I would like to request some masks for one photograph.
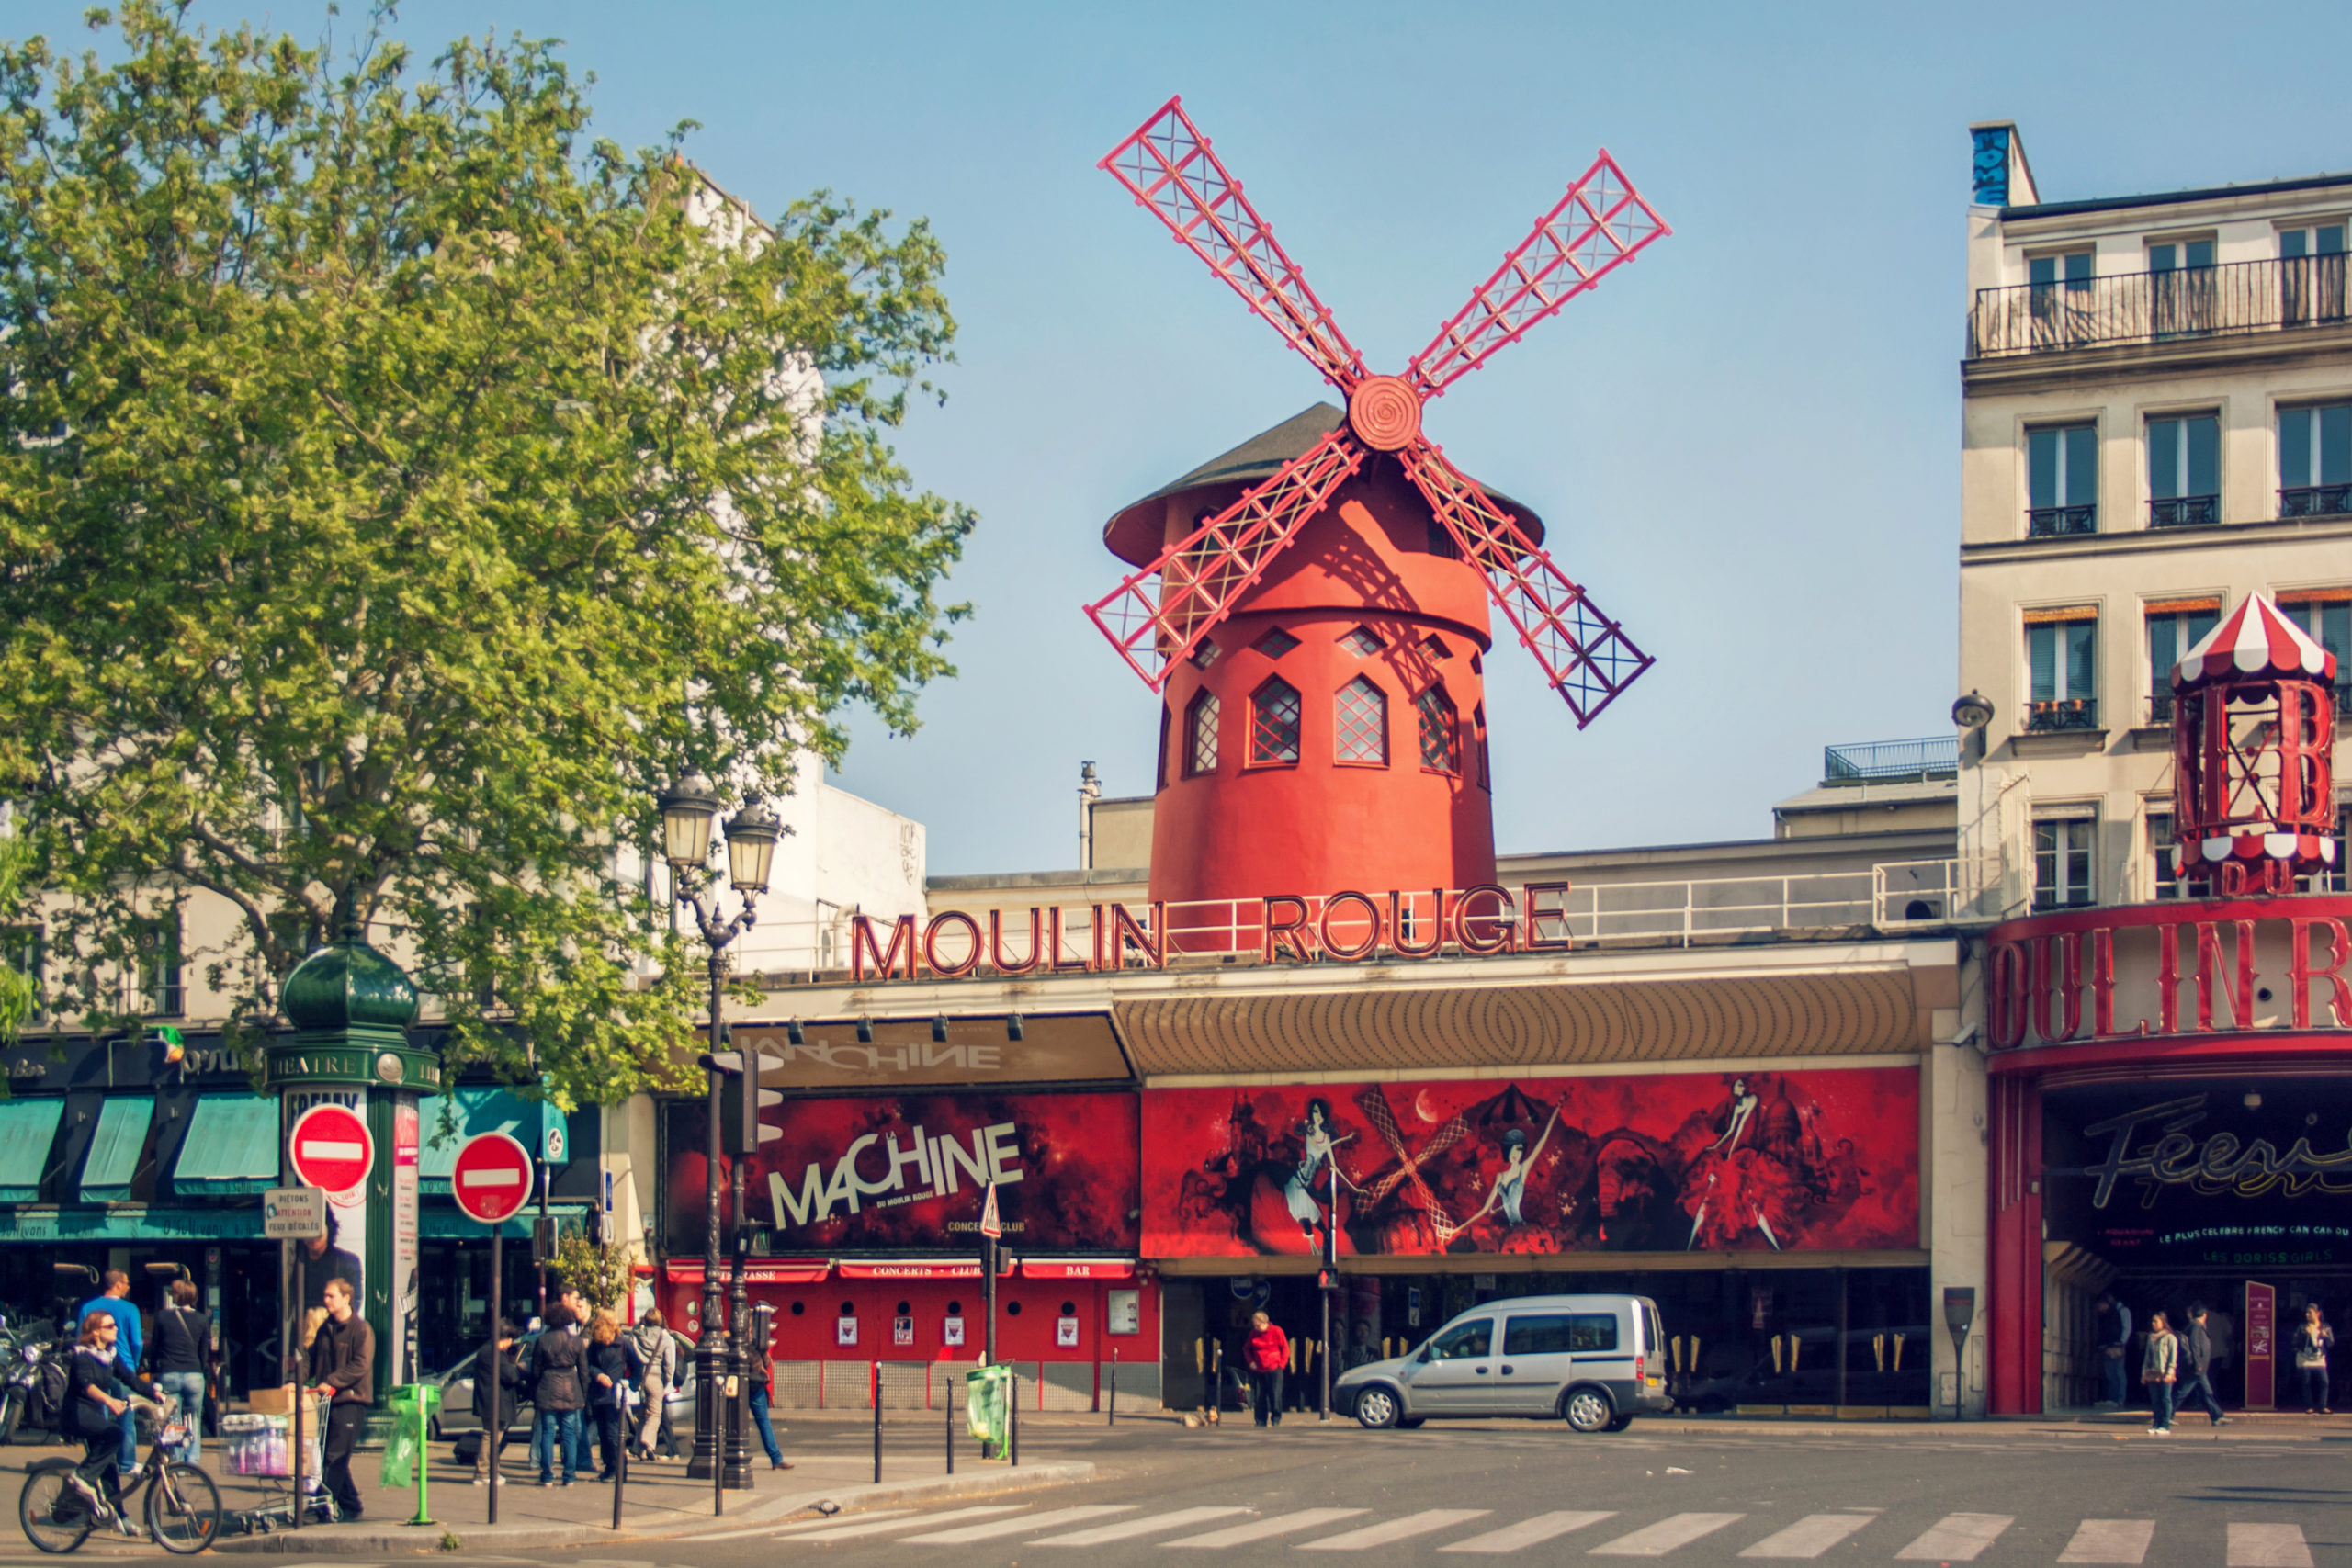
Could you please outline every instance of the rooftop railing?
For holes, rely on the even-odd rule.
[[[2347,318],[2346,257],[2341,254],[2074,279],[1979,289],[1970,318],[1969,358],[1981,359],[2065,351],[2101,345],[2157,343],[2343,325]]]
[[[1956,735],[1918,739],[1834,745],[1824,748],[1824,784],[1839,784],[1881,781],[1920,780],[1956,776],[1959,747]]]

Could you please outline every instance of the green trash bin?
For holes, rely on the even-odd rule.
[[[994,1457],[1006,1451],[1013,1370],[1002,1363],[978,1368],[967,1372],[967,1423],[969,1435],[982,1443],[984,1457]]]
[[[421,1526],[434,1523],[428,1513],[426,1450],[431,1416],[440,1408],[441,1390],[435,1383],[400,1385],[390,1392],[388,1403],[392,1417],[392,1429],[382,1461],[381,1483],[390,1489],[413,1484],[417,1495],[416,1515],[408,1524]]]

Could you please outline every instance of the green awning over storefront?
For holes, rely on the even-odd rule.
[[[561,1125],[564,1114],[548,1102],[526,1100],[507,1090],[480,1088],[459,1088],[422,1108],[421,1145],[419,1160],[420,1190],[426,1195],[450,1195],[451,1177],[458,1150],[469,1137],[486,1132],[503,1132],[514,1137],[534,1159],[541,1157],[545,1130],[549,1124]]]
[[[150,1095],[107,1097],[85,1159],[80,1192],[84,1201],[112,1202],[130,1200],[133,1180],[154,1113],[154,1099]]]
[[[489,1227],[467,1217],[453,1205],[427,1205],[421,1212],[420,1235],[426,1239],[481,1241],[486,1246],[492,1234]],[[557,1223],[559,1236],[585,1233],[590,1205],[577,1201],[556,1201],[549,1205],[549,1214]],[[532,1224],[539,1215],[536,1202],[521,1213],[506,1221],[500,1229],[508,1242],[530,1240]]]
[[[62,1097],[0,1101],[0,1201],[27,1202],[39,1200],[40,1182],[65,1103]]]
[[[262,1206],[256,1201],[234,1210],[197,1210],[153,1207],[0,1209],[0,1243],[89,1243],[234,1241],[261,1239]]]
[[[273,1096],[228,1093],[200,1096],[174,1171],[175,1187],[185,1195],[229,1195],[259,1193],[279,1184],[279,1098]]]

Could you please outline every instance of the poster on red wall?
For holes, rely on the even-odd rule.
[[[1146,1090],[1142,1150],[1146,1256],[1227,1258],[1317,1253],[1336,1201],[1339,1252],[1356,1255],[1532,1254],[1601,1251],[1880,1250],[1919,1247],[1918,1082],[1915,1068],[1452,1081]]]
[[[980,1211],[989,1181],[996,1181],[1007,1247],[1022,1252],[1134,1252],[1138,1235],[1137,1099],[1132,1092],[1060,1094],[933,1094],[790,1100],[763,1112],[763,1122],[783,1134],[746,1163],[747,1213],[774,1254],[976,1249]],[[667,1198],[670,1250],[689,1256],[701,1252],[705,1209],[704,1103],[681,1100],[669,1104]],[[731,1158],[721,1169],[731,1183]]]

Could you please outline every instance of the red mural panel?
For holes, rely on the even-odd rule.
[[[747,1210],[775,1254],[819,1256],[846,1251],[928,1251],[975,1248],[986,1183],[997,1180],[1005,1246],[1012,1251],[1133,1252],[1138,1233],[1137,1100],[1133,1092],[1026,1095],[945,1094],[792,1100],[763,1112],[763,1122],[783,1134],[747,1162]],[[703,1104],[697,1100],[671,1103],[667,1192],[672,1251],[691,1256],[700,1250],[704,1213]]]
[[[1919,1247],[1917,1071],[1884,1068],[1742,1074],[1645,1075],[1531,1080],[1155,1089],[1145,1092],[1143,1253],[1149,1257],[1309,1256],[1320,1248],[1336,1173],[1340,1252],[1396,1255],[1713,1250],[1875,1250]]]

